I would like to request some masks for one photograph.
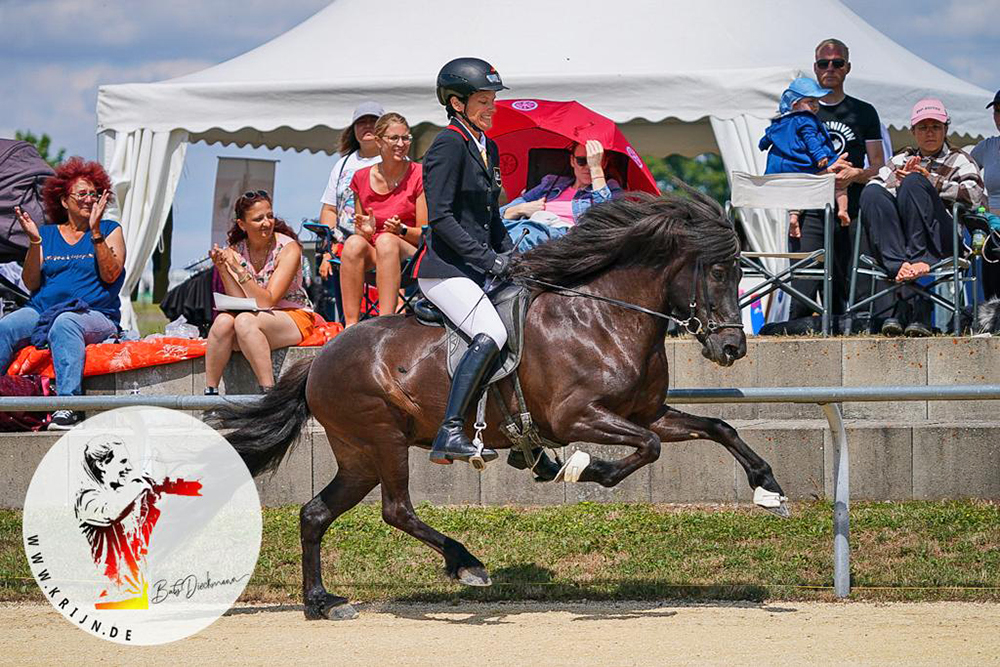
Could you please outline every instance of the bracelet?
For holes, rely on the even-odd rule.
[[[29,245],[34,246],[38,246],[42,245],[42,240],[40,239],[37,241],[31,241],[29,238]]]
[[[102,235],[99,236],[92,236],[92,242],[96,244],[104,243],[105,239],[106,238]]]
[[[405,237],[408,230],[407,226],[401,224],[397,233],[400,237]]]
[[[238,284],[242,285],[250,280],[252,276],[249,272],[246,272],[242,278],[238,279]]]

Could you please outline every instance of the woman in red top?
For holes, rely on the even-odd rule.
[[[398,305],[401,262],[413,255],[420,240],[422,227],[427,224],[427,207],[423,189],[422,166],[411,161],[408,156],[412,139],[408,123],[402,115],[390,112],[381,116],[374,127],[382,159],[381,163],[356,171],[349,187],[355,194],[355,234],[347,239],[342,250],[340,277],[346,327],[358,323],[365,272],[374,267],[379,298],[379,315],[394,314]]]

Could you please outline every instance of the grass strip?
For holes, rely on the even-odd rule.
[[[463,543],[489,568],[495,585],[486,589],[468,589],[443,578],[441,559],[427,547],[383,523],[378,505],[363,505],[340,517],[325,536],[323,554],[324,580],[329,590],[362,601],[539,600],[708,598],[742,600],[832,599],[832,522],[829,502],[795,504],[793,518],[784,521],[752,508],[587,503],[535,508],[507,507],[418,507],[422,520]],[[971,501],[855,503],[851,511],[853,598],[880,600],[959,600],[1000,601],[1000,503]],[[299,602],[301,579],[297,506],[265,509],[263,541],[258,565],[242,599],[261,602]],[[42,600],[23,554],[19,512],[0,509],[0,601]]]

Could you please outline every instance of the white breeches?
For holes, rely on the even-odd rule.
[[[455,277],[443,279],[419,278],[418,282],[421,292],[452,322],[464,333],[471,338],[479,334],[485,334],[492,338],[498,348],[503,349],[507,339],[506,330],[500,317],[482,289],[473,281],[466,277]]]

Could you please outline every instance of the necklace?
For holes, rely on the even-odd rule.
[[[247,252],[252,265],[256,271],[262,269],[275,243],[275,239],[272,237],[271,241],[264,250],[261,258],[255,257],[254,249],[247,242]]]
[[[400,176],[395,181],[391,181],[380,162],[377,166],[380,174],[385,182],[390,193],[396,189],[405,176],[408,170],[408,164],[404,162],[404,168]]]

